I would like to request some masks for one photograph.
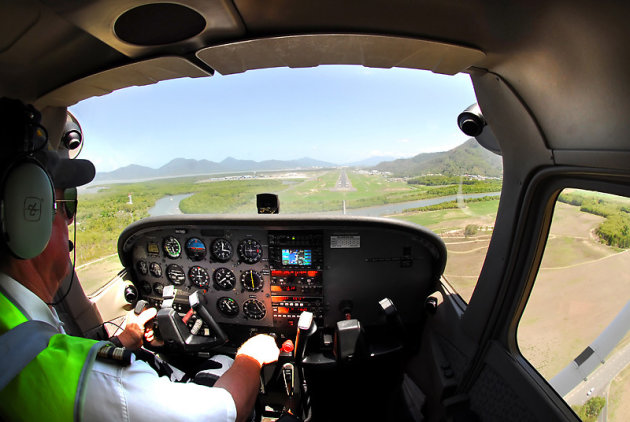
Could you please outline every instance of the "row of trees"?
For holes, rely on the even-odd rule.
[[[457,201],[447,201],[436,204],[419,207],[404,209],[403,212],[419,212],[434,211],[448,209],[455,209],[460,207],[460,203]],[[484,196],[477,198],[464,198],[462,203],[483,202],[496,200],[499,198],[496,196]]]
[[[502,182],[498,179],[494,179],[480,180],[476,178],[463,176],[441,175],[425,175],[408,179],[407,183],[411,185],[439,186],[452,185],[456,185],[460,184],[465,185],[473,185],[479,183],[490,182],[500,187]]]
[[[625,249],[630,247],[630,208],[623,204],[603,197],[597,197],[592,195],[572,192],[573,193],[564,193],[559,196],[558,201],[580,207],[580,211],[606,218],[595,231],[599,238],[607,245]]]

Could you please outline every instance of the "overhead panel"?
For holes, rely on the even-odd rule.
[[[201,50],[197,54],[198,58],[223,75],[243,72],[254,69],[281,67],[289,67],[293,68],[310,67],[326,64],[352,64],[378,68],[389,68],[393,67],[423,69],[438,73],[450,75],[458,73],[479,62],[485,58],[485,53],[476,49],[435,41],[401,37],[355,34],[313,34],[257,39],[209,47]]]

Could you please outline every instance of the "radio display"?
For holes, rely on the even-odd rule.
[[[312,262],[311,249],[284,249],[284,247],[281,251],[281,259],[282,265],[312,266]]]

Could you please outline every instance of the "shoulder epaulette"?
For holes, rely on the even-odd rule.
[[[96,357],[98,360],[117,364],[121,366],[128,366],[132,363],[132,359],[133,353],[129,350],[123,347],[116,347],[110,344],[109,344],[102,347],[98,352]]]

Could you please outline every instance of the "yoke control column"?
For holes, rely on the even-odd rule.
[[[206,307],[207,302],[205,297],[199,290],[189,296],[189,302],[191,309],[183,319],[172,307],[175,294],[174,286],[168,286],[164,288],[162,308],[158,312],[156,317],[162,339],[169,345],[180,348],[187,352],[193,352],[206,351],[226,343],[228,339],[225,333],[212,317]],[[200,320],[208,326],[213,336],[209,337],[196,335],[201,327],[201,323],[194,325],[191,331],[187,325],[188,320],[193,314],[197,314]]]

